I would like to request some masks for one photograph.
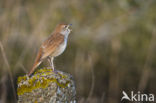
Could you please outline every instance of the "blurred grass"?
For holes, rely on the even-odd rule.
[[[0,0],[0,42],[2,42],[6,58],[3,57],[2,49],[0,52],[0,71],[1,69],[0,78],[0,102],[15,103],[15,98],[13,95],[13,87],[11,87],[11,82],[9,76],[9,72],[13,73],[11,78],[14,80],[14,84],[16,87],[16,80],[17,76],[25,74],[31,67],[35,58],[38,49],[40,45],[50,34],[58,23],[65,22],[73,24],[73,32],[69,37],[68,46],[65,52],[60,56],[55,59],[55,65],[57,69],[71,73],[75,77],[77,88],[77,94],[79,103],[103,103],[103,101],[107,103],[115,103],[120,102],[122,90],[129,91],[137,91],[139,90],[146,93],[156,93],[156,82],[155,84],[156,77],[155,72],[156,62],[155,50],[156,52],[156,39],[155,35],[156,21],[156,1],[154,0],[102,0],[90,0],[86,1],[82,0],[64,0],[66,1],[58,0]],[[6,69],[8,64],[11,69]],[[5,59],[9,62],[6,65]],[[46,60],[45,62],[43,66],[47,65]]]

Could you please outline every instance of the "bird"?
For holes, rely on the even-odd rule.
[[[67,46],[68,35],[70,34],[72,30],[68,27],[71,27],[72,24],[69,24],[61,23],[59,24],[58,24],[52,33],[41,45],[39,49],[34,63],[32,67],[28,73],[28,76],[31,76],[35,70],[44,60],[48,60],[53,71],[55,71],[54,64],[53,62],[55,57],[56,57],[62,54],[66,48]]]

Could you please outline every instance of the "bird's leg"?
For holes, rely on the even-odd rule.
[[[48,57],[48,60],[51,67],[53,71],[53,72],[57,73],[56,69],[55,71],[53,60],[54,62],[54,57]]]
[[[50,59],[52,69],[53,69],[54,72],[55,70],[53,62],[54,58],[52,56]]]
[[[52,66],[51,61],[51,57],[47,56],[49,57],[47,58],[50,65],[51,66]]]
[[[54,67],[54,62],[53,64],[54,58],[55,57],[51,57],[51,66],[53,70],[53,72],[57,74],[57,71]]]

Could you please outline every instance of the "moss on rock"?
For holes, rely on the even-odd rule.
[[[26,103],[26,102],[22,100],[26,100],[28,102],[29,100],[33,101],[32,100],[34,101],[29,103],[32,103],[36,102],[38,103],[43,102],[47,103],[43,100],[45,100],[45,97],[48,103],[53,103],[48,101],[52,100],[53,102],[60,99],[66,101],[64,102],[73,100],[75,101],[75,96],[76,94],[74,82],[71,75],[60,71],[57,71],[57,73],[53,72],[52,69],[43,68],[36,71],[33,76],[30,77],[26,76],[19,77],[17,83],[18,85],[17,92],[19,99],[18,103]],[[46,94],[51,95],[51,97],[47,96],[50,98],[47,99],[46,95],[48,95]],[[64,98],[64,99],[59,98],[62,97]],[[66,98],[63,97],[68,97]],[[60,95],[61,92],[61,96]],[[73,96],[70,96],[71,95]],[[73,98],[74,96],[74,99]]]

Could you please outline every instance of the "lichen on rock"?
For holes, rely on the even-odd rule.
[[[59,71],[56,72],[58,73],[53,72],[52,69],[43,68],[36,71],[33,76],[29,77],[28,76],[18,77],[18,81],[17,82],[18,86],[17,90],[18,98],[18,103],[55,103],[76,103],[75,97],[76,99],[76,93],[74,81],[71,75],[70,74]]]

